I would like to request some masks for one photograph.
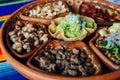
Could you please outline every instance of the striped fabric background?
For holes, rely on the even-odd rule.
[[[3,61],[5,62],[0,62],[0,80],[26,80],[28,79],[24,77],[15,70],[7,61]]]
[[[8,20],[8,18],[10,15],[12,13],[16,10],[22,6],[31,2],[35,0],[0,0],[0,29],[2,24],[7,18]],[[2,53],[0,48],[0,80],[29,80],[23,76],[14,69],[6,60],[4,55]]]

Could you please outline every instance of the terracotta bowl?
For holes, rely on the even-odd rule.
[[[115,8],[117,8],[119,7],[114,5],[110,5],[110,3],[106,2],[102,2],[102,0],[100,4],[100,1],[98,4],[97,1],[92,1],[90,2],[85,2],[81,3],[79,13],[82,15],[88,16],[94,18],[97,23],[97,24],[102,26],[103,25],[111,25],[115,22],[120,22],[120,17],[119,19],[120,15],[120,11]],[[108,6],[109,5],[111,6]]]
[[[7,42],[7,30],[10,29],[9,26],[14,24],[16,20],[21,20],[20,17],[21,11],[22,13],[24,9],[31,5],[32,6],[31,4],[36,3],[41,3],[49,1],[52,1],[50,0],[39,0],[39,1],[31,3],[22,7],[16,11],[10,16],[8,20],[6,20],[2,26],[1,30],[0,31],[0,43],[1,49],[3,53],[6,57],[7,61],[9,61],[12,66],[19,72],[27,78],[30,79],[40,80],[38,79],[45,80],[52,79],[65,80],[69,79],[70,80],[80,80],[78,79],[85,80],[104,80],[102,79],[109,80],[119,80],[120,78],[120,71],[115,71],[109,70],[109,68],[107,67],[102,63],[103,70],[101,74],[95,75],[84,77],[74,77],[62,76],[54,74],[46,73],[37,71],[32,68],[28,67],[26,63],[27,63],[28,59],[19,58],[15,56],[15,55],[9,47],[9,45],[8,47],[9,42]],[[68,5],[71,10],[72,11],[76,13],[79,13],[79,8],[81,3],[85,1],[89,1],[87,0],[63,0],[68,3]],[[91,2],[105,3],[107,5],[111,5],[117,10],[119,10],[119,6],[117,6],[114,4],[106,2],[102,0],[88,0]],[[90,37],[83,40],[83,43],[84,41],[86,45],[88,45],[89,39],[89,38],[93,38],[91,37]],[[26,20],[24,21],[28,21],[30,20]],[[35,22],[31,21],[29,22],[33,22],[33,23]],[[46,21],[46,25],[48,25],[47,23]],[[34,53],[35,54],[31,56],[33,56],[36,54]],[[29,56],[28,58],[30,58]],[[96,64],[98,64],[97,62]],[[43,21],[44,23],[44,20]]]
[[[103,27],[99,28],[96,32],[96,36],[95,34],[94,38],[91,39],[89,43],[89,45],[91,48],[98,56],[104,63],[106,66],[112,70],[119,70],[120,68],[120,66],[116,64],[112,61],[106,56],[104,54],[101,50],[100,52],[100,48],[99,50],[95,45],[95,42],[96,40],[100,35],[98,32],[99,29],[105,28],[106,27]],[[107,28],[108,28],[108,27],[107,26]]]
[[[102,67],[98,59],[97,58],[87,46],[86,44],[80,41],[67,42],[56,40],[51,40],[49,43],[42,48],[40,49],[37,50],[39,51],[36,51],[34,55],[28,60],[27,65],[32,68],[38,71],[43,72],[43,71],[38,68],[39,65],[36,66],[35,63],[35,58],[40,52],[43,53],[40,51],[43,51],[44,53],[45,49],[49,49],[50,50],[54,49],[59,46],[65,46],[63,47],[68,48],[68,50],[72,51],[74,48],[83,49],[85,50],[87,55],[87,59],[89,59],[93,62],[91,62],[93,65],[94,69],[96,69],[95,73],[93,74],[96,75],[97,75],[101,73],[102,71]],[[54,75],[56,75],[55,73]],[[60,74],[59,76],[61,76]]]
[[[20,14],[20,18],[23,20],[28,20],[33,22],[37,22],[48,25],[51,23],[51,20],[57,17],[62,17],[66,15],[70,12],[70,9],[69,9],[67,4],[63,1],[62,4],[65,5],[66,11],[67,12],[57,14],[53,16],[52,15],[49,19],[47,18],[33,17],[31,15],[31,17],[27,15],[25,15],[26,12],[30,10],[35,8],[36,6],[41,5],[43,6],[47,3],[45,2],[50,3],[53,5],[53,3],[60,1],[58,0],[55,1],[49,0],[45,1],[32,2],[32,3],[27,5]],[[50,7],[50,9],[51,9],[51,8]]]
[[[33,46],[32,43],[30,43],[33,48],[28,52],[26,52],[23,48],[21,52],[17,52],[16,50],[12,48],[13,43],[15,44],[15,42],[13,42],[12,41],[10,36],[9,33],[14,31],[18,29],[15,28],[17,25],[19,29],[19,27],[20,27],[22,30],[24,26],[28,24],[31,24],[33,28],[34,26],[35,28],[39,26],[40,28],[41,26],[41,31],[42,29],[45,33],[46,34],[48,35],[48,32],[46,31],[47,27],[44,25],[37,23],[27,22],[29,21],[27,21],[16,20],[12,22],[15,22],[8,25],[10,26],[7,28],[6,35],[6,39],[7,45],[11,51],[14,55],[20,58],[27,58],[33,54],[36,50],[38,48],[41,46],[43,46],[45,43],[42,42],[37,45],[38,46]],[[19,37],[24,34],[23,33],[22,31],[22,34],[19,35]],[[28,39],[26,42],[27,42],[30,41],[28,42],[32,41]],[[24,40],[26,39],[23,37],[25,39],[22,40],[22,39],[21,37],[21,42],[22,41]],[[50,38],[49,35],[48,38]],[[18,32],[19,31],[21,30],[18,30]],[[16,32],[15,34],[17,34]],[[11,36],[13,36],[12,34]],[[19,43],[19,40],[18,41]]]

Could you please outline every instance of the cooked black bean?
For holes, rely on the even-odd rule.
[[[41,51],[35,58],[39,63],[41,65],[38,65],[39,68],[46,71],[55,73],[64,75],[69,76],[86,76],[91,75],[95,73],[93,65],[91,62],[90,58],[88,58],[86,53],[85,50],[81,49],[75,48],[72,50],[71,51],[62,46],[59,46],[54,49],[50,50],[49,51],[49,47],[48,50],[46,47],[45,50]]]

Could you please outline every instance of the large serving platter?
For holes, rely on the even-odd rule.
[[[31,66],[30,60],[36,55],[37,51],[41,50],[43,47],[49,43],[49,41],[44,44],[43,44],[39,46],[34,50],[31,52],[29,56],[26,56],[22,57],[18,55],[14,55],[17,53],[15,51],[10,48],[10,43],[8,39],[8,33],[11,26],[12,29],[12,25],[16,22],[16,20],[24,21],[23,22],[29,21],[27,22],[32,23],[45,24],[46,22],[46,26],[49,26],[50,22],[52,19],[52,18],[47,21],[48,20],[44,19],[43,22],[38,21],[34,19],[21,17],[22,13],[30,8],[38,4],[48,3],[46,2],[56,1],[54,0],[38,0],[22,7],[16,11],[10,16],[8,20],[6,20],[4,24],[2,26],[0,36],[0,42],[1,48],[3,52],[7,59],[14,68],[19,72],[29,79],[33,79],[37,80],[39,79],[43,80],[48,79],[46,80],[50,79],[67,80],[65,79],[74,80],[79,80],[77,79],[84,80],[115,80],[119,80],[120,78],[120,71],[117,69],[111,69],[107,66],[105,65],[108,63],[104,63],[98,55],[93,52],[95,50],[91,50],[94,49],[89,47],[89,41],[94,38],[92,37],[96,34],[94,33],[89,37],[82,41],[81,42],[85,43],[86,46],[87,45],[88,52],[90,49],[90,52],[94,55],[89,55],[95,58],[92,59],[97,59],[95,60],[97,61],[93,60],[95,61],[92,63],[96,64],[99,69],[98,70],[95,75],[86,76],[82,77],[76,76],[78,77],[69,76],[65,76],[58,74],[49,73],[33,68],[34,67],[33,63]],[[80,14],[80,8],[82,3],[85,2],[89,2],[106,6],[110,8],[111,9],[118,11],[120,13],[120,7],[120,6],[103,0],[62,0],[67,4],[71,11],[75,13]],[[111,24],[104,24],[98,23],[98,27],[105,26],[111,26]],[[55,39],[50,36],[49,35],[49,40]],[[63,16],[69,13],[65,13],[64,15],[60,15]],[[79,43],[78,46],[83,45]],[[44,29],[47,31],[48,28]],[[101,65],[97,65],[99,64],[99,61]],[[116,22],[120,22],[120,19],[119,21]],[[120,14],[119,14],[118,16],[120,16]],[[58,41],[60,41],[59,39]],[[76,45],[77,47],[77,44]]]

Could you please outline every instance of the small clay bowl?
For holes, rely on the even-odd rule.
[[[113,5],[111,6],[107,6],[111,4],[112,3],[107,2],[103,1],[105,2],[101,1],[101,3],[98,1],[94,2],[96,1],[92,1],[90,2],[85,2],[81,3],[79,11],[80,14],[83,15],[91,17],[94,19],[95,19],[96,23],[101,26],[106,26],[104,25],[109,26],[111,25],[115,22],[119,22],[120,20],[119,16],[120,18],[120,10],[119,12],[117,8],[120,8],[120,6]]]
[[[119,70],[120,69],[119,65],[116,64],[112,61],[106,56],[105,55],[102,51],[101,51],[95,46],[95,42],[96,40],[99,36],[98,30],[102,28],[109,28],[107,27],[102,27],[100,28],[96,31],[96,32],[95,36],[89,41],[89,45],[91,48],[102,61],[109,69],[114,70]]]
[[[101,73],[102,71],[102,67],[99,61],[95,55],[94,56],[94,52],[93,54],[90,49],[86,46],[86,44],[81,41],[67,42],[55,40],[52,40],[48,43],[50,44],[45,45],[44,48],[41,48],[37,50],[39,51],[36,51],[34,55],[30,58],[29,59],[27,62],[27,64],[30,68],[34,69],[39,72],[39,73],[45,75],[43,74],[47,74],[45,73],[53,75],[63,76],[63,75],[47,72],[42,70],[37,66],[34,64],[40,65],[36,62],[38,61],[35,61],[35,57],[40,53],[38,52],[44,52],[44,49],[46,49],[46,48],[50,50],[54,49],[59,46],[62,46],[69,47],[69,50],[73,50],[74,48],[85,49],[86,50],[87,58],[87,59],[90,58],[91,59],[91,63],[92,63],[94,68],[96,68],[96,70],[94,74],[95,75],[97,75]]]
[[[50,24],[52,19],[59,17],[63,17],[69,13],[70,11],[70,10],[67,4],[65,3],[67,2],[62,1],[62,4],[65,5],[66,11],[67,12],[57,14],[52,16],[49,18],[33,17],[28,16],[28,14],[26,15],[25,13],[30,10],[35,8],[36,6],[41,5],[43,6],[47,3],[51,3],[53,6],[53,3],[60,1],[60,0],[53,1],[51,0],[44,1],[40,0],[33,2],[32,3],[27,5],[20,14],[21,15],[19,15],[22,20],[25,20],[33,22],[38,22],[43,24],[48,25]]]
[[[44,31],[43,35],[46,34],[48,35],[48,38],[50,38],[48,32],[46,30],[47,27],[44,25],[36,23],[34,23],[26,21],[16,20],[18,21],[13,21],[13,23],[12,23],[7,27],[6,34],[6,39],[7,45],[12,53],[16,56],[20,58],[27,58],[33,54],[35,54],[33,53],[37,50],[36,49],[42,46],[47,43],[47,41],[43,43],[42,41],[40,42],[39,43],[39,44],[35,46],[33,45],[34,41],[32,41],[32,38],[28,39],[24,37],[26,36],[23,36],[23,32],[22,31],[23,31],[23,27],[28,24],[31,24],[33,28],[34,27],[39,27],[41,28],[39,29]],[[22,44],[22,48],[21,52],[19,52],[16,50],[12,48],[12,46],[16,41],[19,42],[21,41],[17,40],[13,41],[15,42],[12,41],[11,36],[14,36],[12,34],[10,37],[9,33],[13,31],[14,30],[16,30],[15,26],[16,28],[16,25],[20,27],[17,28],[21,27],[21,31],[22,33],[19,35],[17,35],[18,31],[15,32],[16,36],[19,36],[19,38],[22,34],[23,38],[20,38],[22,42],[26,39],[27,40],[23,43]],[[23,44],[25,44],[27,42],[31,44],[30,46],[32,49],[28,52],[27,53],[27,49],[23,49]]]

